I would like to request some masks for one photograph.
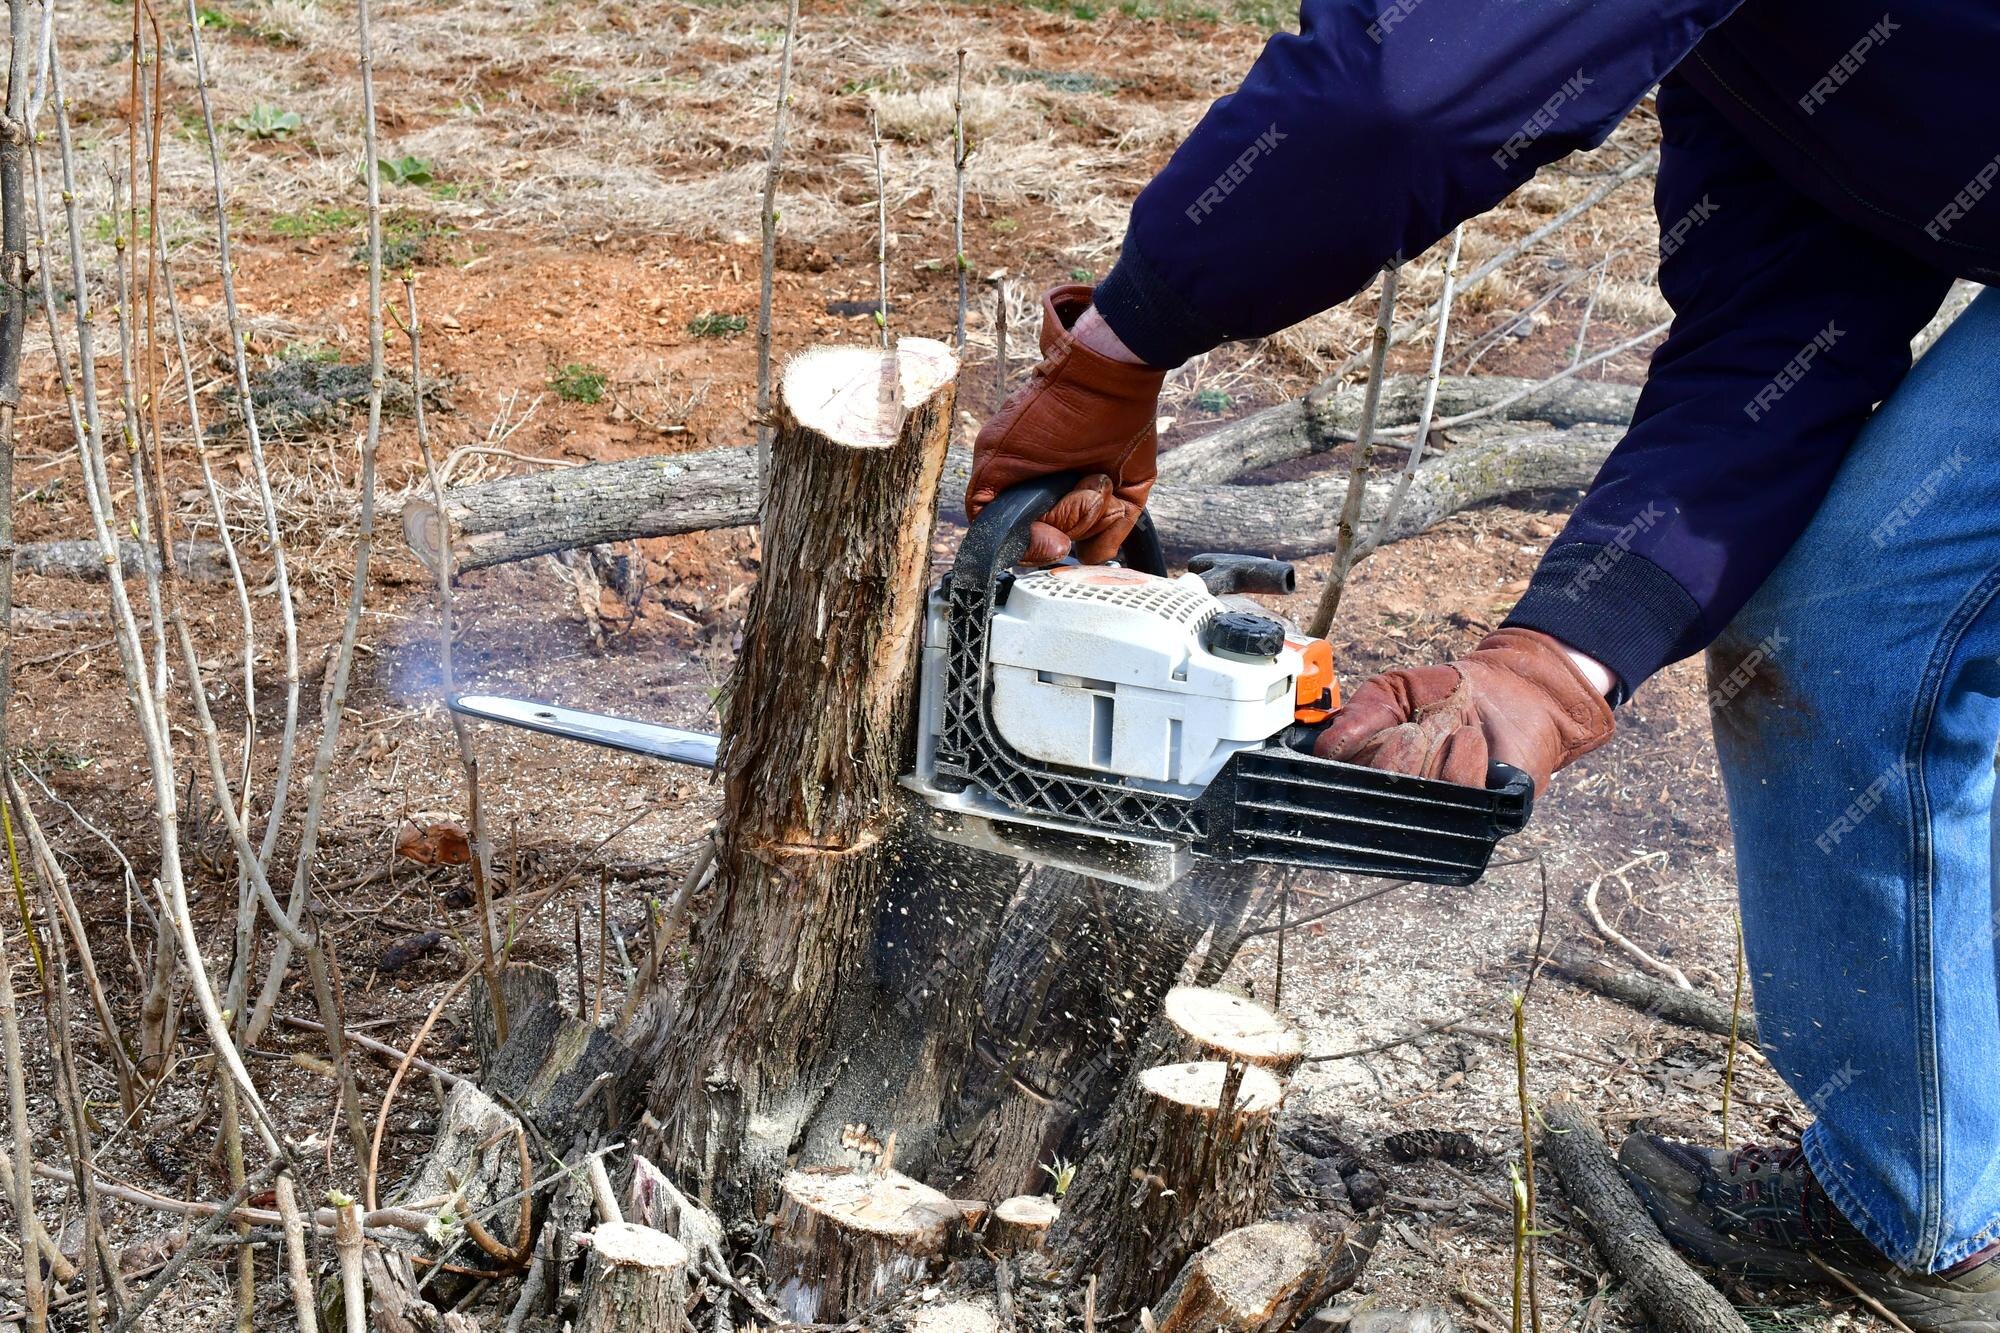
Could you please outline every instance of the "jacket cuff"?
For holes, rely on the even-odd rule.
[[[1093,304],[1101,316],[1131,351],[1156,369],[1172,368],[1230,339],[1194,310],[1163,279],[1139,251],[1131,235],[1127,235],[1119,260],[1093,293]]]
[[[1557,544],[1546,553],[1527,590],[1503,623],[1540,631],[1601,662],[1618,678],[1610,702],[1622,705],[1642,682],[1667,664],[1700,649],[1705,640],[1701,607],[1668,571],[1623,546],[1583,542]]]

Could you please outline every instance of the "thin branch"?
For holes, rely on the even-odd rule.
[[[1353,561],[1355,533],[1375,445],[1376,426],[1387,354],[1393,338],[1394,305],[1399,284],[1400,267],[1391,264],[1383,269],[1377,319],[1371,340],[1369,371],[1355,448],[1355,460],[1349,474],[1348,486],[1337,524],[1334,558],[1327,582],[1308,628],[1309,635],[1324,638],[1336,614]]]
[[[778,213],[776,198],[785,146],[789,90],[800,0],[788,0],[770,147],[765,174],[761,209],[762,243],[759,316],[757,330],[757,451],[760,494],[768,485],[769,450],[773,433],[771,391],[772,332]]]
[[[1438,315],[1433,337],[1433,347],[1421,410],[1414,429],[1414,441],[1390,499],[1374,530],[1368,549],[1379,546],[1390,532],[1407,496],[1423,456],[1436,403],[1445,349],[1448,337],[1456,273],[1465,229],[1462,224],[1453,231],[1449,248],[1442,267],[1442,289],[1437,304]]]
[[[883,158],[883,142],[880,131],[878,110],[871,105],[869,122],[877,192],[878,233],[877,237],[878,287],[879,294],[877,316],[882,346],[886,349],[891,346],[887,320],[889,304],[887,266],[888,217]]]
[[[957,292],[955,332],[955,349],[962,362],[965,353],[969,290],[969,262],[965,251],[964,220],[966,185],[966,170],[969,158],[964,115],[964,77],[967,52],[962,46],[955,52],[954,119],[954,200],[953,239]]]

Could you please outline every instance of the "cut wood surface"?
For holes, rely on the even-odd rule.
[[[1265,1068],[1282,1078],[1289,1076],[1304,1060],[1306,1040],[1299,1030],[1265,1006],[1245,996],[1209,987],[1181,986],[1170,990],[1164,1002],[1164,1016],[1183,1040],[1182,1060],[1233,1060]]]
[[[654,1229],[625,1222],[600,1223],[590,1234],[589,1268],[576,1327],[577,1333],[692,1333],[689,1315],[689,1252],[672,1237]]]
[[[992,1210],[984,1236],[985,1248],[1001,1256],[1042,1248],[1060,1214],[1060,1207],[1048,1197],[1022,1195],[1004,1200]]]
[[[1192,1253],[1232,1229],[1257,1220],[1264,1211],[1275,1160],[1273,1125],[1283,1090],[1276,1076],[1259,1067],[1217,1061],[1163,1065],[1140,1072],[1095,1140],[1067,1200],[1055,1243],[1081,1272],[1097,1271],[1101,1310],[1129,1310],[1157,1299]]]
[[[1581,1224],[1613,1272],[1635,1296],[1655,1324],[1668,1333],[1748,1333],[1742,1317],[1717,1290],[1688,1266],[1674,1251],[1624,1179],[1592,1120],[1573,1101],[1557,1100],[1543,1107],[1544,1135],[1538,1152],[1552,1167]]]
[[[985,1305],[967,1301],[955,1301],[926,1308],[909,1317],[903,1326],[907,1333],[999,1333],[1001,1326],[996,1314]]]
[[[1318,400],[1295,399],[1239,419],[1170,450],[1160,457],[1161,491],[1185,485],[1222,482],[1291,459],[1322,451],[1351,438],[1360,421],[1362,394],[1358,385]],[[1618,425],[1629,423],[1636,406],[1639,386],[1573,378],[1535,389],[1536,381],[1506,376],[1446,376],[1440,379],[1434,416],[1444,418],[1476,410],[1527,391],[1524,397],[1495,412],[1499,420],[1542,422],[1555,428],[1591,424]],[[1383,381],[1377,424],[1385,430],[1418,419],[1427,376],[1398,374]]]
[[[1328,1288],[1329,1272],[1341,1255],[1347,1235],[1339,1228],[1313,1219],[1261,1222],[1229,1231],[1190,1258],[1163,1297],[1154,1306],[1158,1333],[1256,1333],[1293,1328]]]
[[[769,1286],[780,1309],[799,1323],[831,1323],[856,1315],[926,1275],[943,1259],[962,1214],[951,1198],[893,1170],[879,1173],[829,1168],[789,1172],[782,1182],[781,1199],[770,1239]]]
[[[586,465],[450,488],[446,493],[446,525],[428,499],[414,495],[402,507],[403,535],[418,559],[434,572],[446,528],[452,533],[455,574],[578,547],[753,523],[757,516],[755,452],[745,446]],[[1164,453],[1151,507],[1169,549],[1185,552],[1215,550],[1297,555],[1331,549],[1331,524],[1346,486],[1344,471],[1269,487],[1221,486],[1236,476],[1342,443],[1356,424],[1358,394],[1343,394],[1308,408],[1302,400],[1278,405]],[[1578,378],[1539,389],[1495,414],[1494,423],[1460,429],[1456,446],[1422,465],[1403,519],[1388,539],[1400,540],[1473,503],[1528,489],[1586,485],[1621,432],[1528,429],[1512,423],[1536,421],[1557,428],[1629,422],[1638,389]],[[1438,413],[1472,411],[1532,387],[1535,381],[1504,377],[1448,377],[1440,383]],[[1384,386],[1383,427],[1416,417],[1423,377],[1399,375]],[[956,513],[971,463],[968,450],[953,449],[940,485],[944,507]],[[1370,486],[1363,517],[1379,516],[1393,479]],[[1272,526],[1288,524],[1295,512],[1306,516],[1299,532],[1273,538]],[[1219,517],[1202,517],[1219,504]]]

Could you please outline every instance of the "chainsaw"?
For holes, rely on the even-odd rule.
[[[970,525],[952,567],[928,595],[920,674],[914,769],[901,780],[921,805],[928,832],[940,840],[1143,888],[1167,888],[1197,859],[1293,866],[1453,885],[1470,884],[1483,873],[1499,839],[1525,827],[1534,788],[1527,773],[1495,761],[1483,789],[1391,773],[1313,756],[1311,744],[1340,705],[1332,647],[1273,616],[1245,594],[1290,594],[1297,584],[1289,563],[1241,555],[1198,555],[1173,577],[1150,519],[1143,515],[1114,565],[1020,569],[1031,525],[1071,488],[1076,478],[1061,474],[1017,485],[988,504]],[[519,699],[464,693],[449,701],[462,714],[676,762],[714,768],[719,741],[705,734]]]

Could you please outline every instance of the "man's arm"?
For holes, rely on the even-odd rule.
[[[1625,694],[1666,663],[1699,651],[1717,636],[1790,549],[1821,502],[1847,449],[1875,403],[1887,397],[1910,367],[1909,341],[1938,309],[1951,278],[1836,218],[1787,185],[1709,104],[1677,77],[1659,90],[1663,145],[1657,201],[1663,235],[1660,285],[1677,318],[1655,357],[1632,425],[1543,562],[1507,623],[1547,633],[1612,668]]]
[[[1303,0],[1300,33],[1274,35],[1238,90],[1217,102],[1135,204],[1120,260],[1095,295],[1096,309],[1128,348],[1153,366],[1168,367],[1230,339],[1268,334],[1345,300],[1388,260],[1418,255],[1459,222],[1490,208],[1551,160],[1599,142],[1738,0],[1504,0]]]

